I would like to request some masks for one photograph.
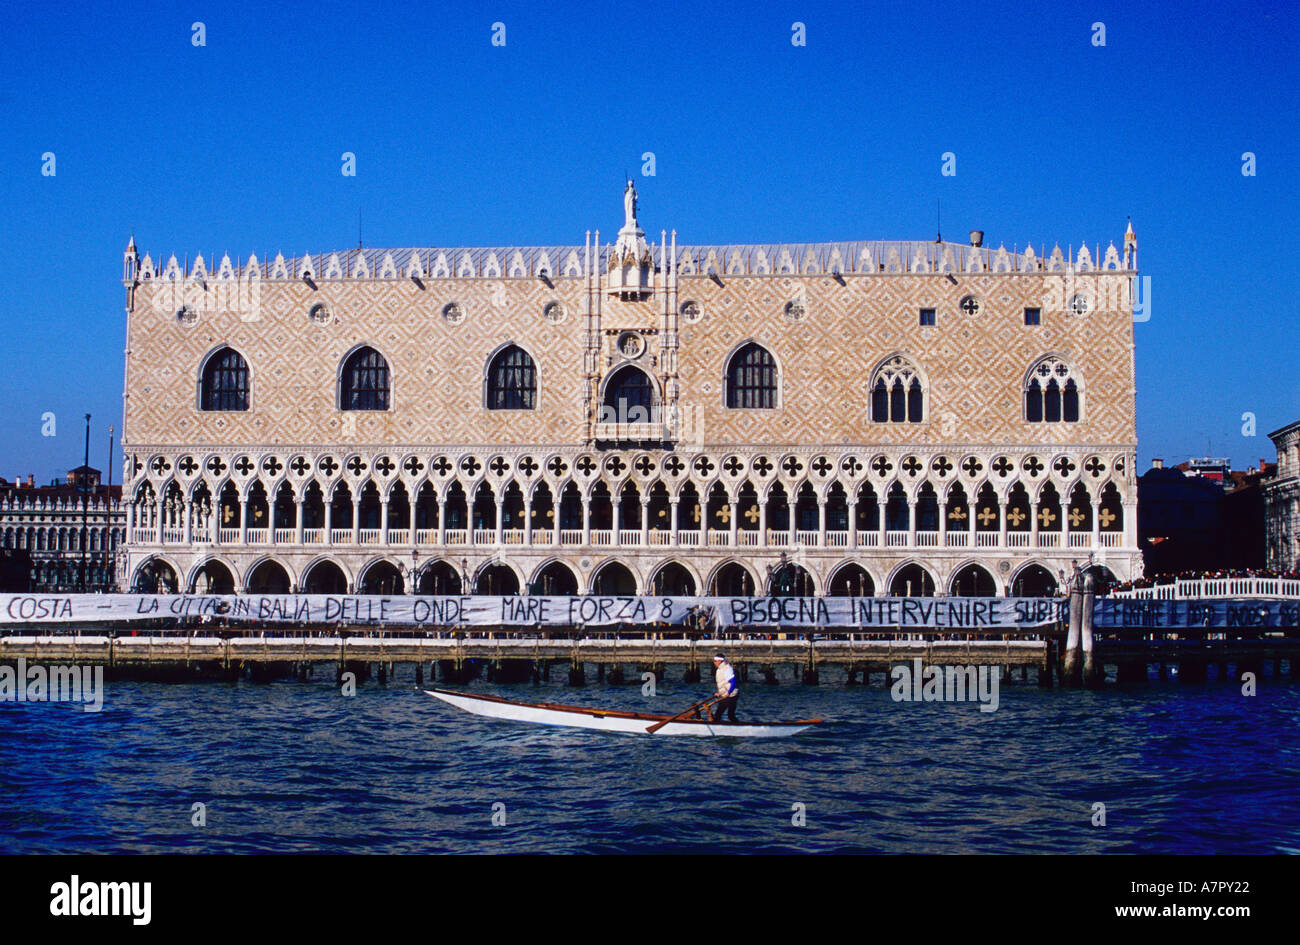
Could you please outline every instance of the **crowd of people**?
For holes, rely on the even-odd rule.
[[[1171,585],[1180,580],[1206,580],[1230,578],[1277,578],[1293,580],[1300,579],[1300,571],[1295,570],[1283,571],[1265,568],[1255,569],[1222,569],[1209,571],[1197,570],[1188,570],[1176,573],[1159,573],[1134,580],[1113,585],[1109,590],[1118,591]]]

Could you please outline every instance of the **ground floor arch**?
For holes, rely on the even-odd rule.
[[[934,579],[930,572],[923,566],[915,562],[909,562],[899,567],[895,572],[889,584],[889,592],[891,596],[923,597],[934,597],[936,587]]]
[[[189,583],[189,592],[201,594],[232,594],[237,591],[233,569],[220,559],[212,558],[203,562],[194,570]]]
[[[547,596],[576,596],[578,592],[578,578],[572,569],[561,561],[553,560],[541,566],[529,583],[531,593]]]
[[[338,595],[347,593],[349,585],[348,577],[340,565],[334,561],[327,559],[320,559],[308,565],[303,574],[301,581],[302,592],[306,594],[317,594]]]
[[[386,559],[379,559],[368,565],[361,574],[358,582],[357,593],[364,595],[380,595],[389,596],[404,593],[404,580],[402,572],[396,564]]]
[[[511,596],[519,594],[520,588],[520,581],[517,573],[507,564],[494,562],[483,566],[476,575],[474,593],[479,595],[496,596]]]
[[[677,561],[669,561],[656,568],[649,582],[648,593],[655,596],[696,596],[698,584],[695,576],[687,566]]]
[[[738,561],[729,561],[719,566],[713,573],[708,582],[709,594],[713,596],[737,597],[756,596],[757,585],[752,572]]]
[[[245,578],[245,589],[250,594],[286,594],[290,592],[293,583],[288,571],[280,562],[270,558],[265,558],[253,565]]]
[[[861,565],[855,562],[850,562],[841,565],[833,572],[827,585],[827,595],[841,597],[869,597],[875,595],[875,582],[869,572]]]
[[[603,563],[592,576],[592,594],[607,596],[627,596],[637,594],[637,583],[635,575],[625,564],[616,560],[610,560]]]
[[[999,595],[998,583],[991,572],[982,565],[972,562],[961,566],[953,574],[949,584],[949,594],[953,596],[974,597],[993,597]]]

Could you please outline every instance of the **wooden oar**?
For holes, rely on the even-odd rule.
[[[696,711],[717,701],[719,697],[715,694],[707,699],[693,705],[688,708],[681,713],[657,723],[647,728],[647,733],[653,734],[668,724],[675,721],[682,719]]]

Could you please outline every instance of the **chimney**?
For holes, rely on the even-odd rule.
[[[1152,463],[1152,469],[1164,469],[1164,463],[1163,458],[1153,458]]]
[[[980,230],[970,230],[970,243],[972,247],[982,247],[984,232]]]

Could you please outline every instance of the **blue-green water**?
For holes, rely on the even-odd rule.
[[[108,682],[104,711],[93,715],[67,704],[0,704],[0,852],[288,851],[355,852],[779,852],[1300,852],[1299,751],[1300,685],[1265,678],[1252,699],[1231,683],[1158,683],[1134,690],[1046,691],[1020,682],[1002,687],[999,710],[982,714],[975,703],[895,703],[881,686],[849,688],[829,669],[820,687],[747,685],[740,708],[745,719],[826,717],[822,728],[792,739],[762,740],[629,737],[496,721],[465,715],[416,691],[409,666],[385,686],[366,682],[353,698],[339,694],[330,671],[310,682],[173,684]],[[516,698],[654,711],[676,710],[707,694],[705,687],[667,679],[650,700],[637,685],[566,688],[556,672],[551,684],[466,687]],[[206,805],[206,826],[192,826],[194,804]],[[1104,803],[1106,826],[1093,826],[1094,803]],[[794,825],[801,804],[806,824]]]

